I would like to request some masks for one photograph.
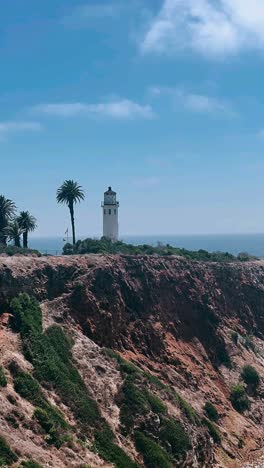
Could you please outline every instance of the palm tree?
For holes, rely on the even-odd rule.
[[[27,211],[21,211],[18,217],[17,216],[17,221],[20,227],[20,228],[24,230],[23,235],[23,248],[27,249],[28,247],[28,236],[29,232],[33,232],[37,227],[37,225],[36,218]]]
[[[15,246],[17,247],[21,247],[20,236],[24,233],[24,229],[21,228],[16,218],[15,220],[11,221],[4,229],[4,233],[6,237],[9,241],[13,241]]]
[[[16,210],[16,206],[14,202],[12,200],[8,199],[2,195],[0,195],[0,245],[1,243],[5,245],[7,244],[7,237],[4,231],[4,230],[8,225],[9,221],[11,220],[14,215]]]
[[[66,180],[62,185],[57,191],[57,202],[67,204],[69,208],[70,212],[72,228],[73,246],[76,242],[75,230],[74,209],[74,204],[81,201],[85,198],[84,192],[81,186],[78,185],[78,183],[71,180]]]

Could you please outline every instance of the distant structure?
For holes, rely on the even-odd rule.
[[[119,208],[119,203],[116,199],[116,191],[115,193],[110,186],[104,194],[104,200],[101,205],[103,210],[103,236],[113,241],[114,242],[118,240],[119,234],[118,214]]]

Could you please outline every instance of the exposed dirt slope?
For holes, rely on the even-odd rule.
[[[145,380],[140,382],[163,401],[170,416],[181,421],[191,441],[191,447],[185,456],[171,466],[202,467],[238,467],[258,459],[260,464],[264,449],[263,433],[264,429],[264,385],[262,381],[255,395],[249,390],[250,409],[241,414],[234,410],[230,402],[230,390],[240,380],[240,372],[245,364],[253,365],[264,380],[264,262],[224,264],[197,263],[173,257],[84,256],[80,257],[36,258],[24,257],[0,258],[0,337],[1,361],[8,376],[8,386],[0,391],[0,434],[4,435],[12,448],[17,449],[22,458],[30,455],[41,464],[49,466],[110,466],[91,450],[92,443],[80,446],[75,440],[70,447],[66,445],[59,449],[48,447],[32,421],[33,407],[14,392],[12,377],[7,369],[10,362],[16,360],[23,369],[32,372],[31,366],[23,356],[20,337],[7,328],[10,300],[21,292],[33,295],[40,301],[46,328],[57,322],[74,339],[73,357],[92,397],[97,401],[102,415],[108,422],[117,438],[117,442],[140,466],[144,466],[142,455],[138,453],[131,432],[125,435],[120,424],[120,409],[122,405],[122,390],[125,378],[117,359],[108,356],[104,348],[115,350],[125,359],[134,363],[149,374],[157,376],[162,385]],[[221,442],[213,442],[206,427],[192,422],[171,394],[168,387],[190,403],[202,419],[205,402],[212,402],[221,416],[215,426],[221,437]],[[64,407],[57,394],[51,389],[44,389],[47,397],[62,410],[69,422],[76,424],[69,408]],[[153,431],[155,413],[144,415],[146,432]],[[16,424],[8,417],[14,410],[22,416],[15,415]],[[134,421],[135,427],[143,427],[140,418]],[[16,400],[15,404],[10,403],[10,395]]]

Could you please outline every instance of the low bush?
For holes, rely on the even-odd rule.
[[[200,425],[200,418],[193,407],[184,399],[178,394],[174,394],[176,395],[176,399],[178,403],[180,408],[191,423],[198,425]]]
[[[250,408],[250,402],[246,394],[246,392],[244,386],[240,384],[236,384],[232,389],[230,395],[230,399],[233,406],[237,411],[242,413]]]
[[[39,423],[42,428],[47,435],[46,440],[49,444],[53,444],[57,447],[61,446],[69,429],[68,425],[59,411],[47,401],[37,381],[30,375],[16,368],[14,380],[14,387],[16,391],[22,397],[30,401],[33,405],[37,407],[34,413],[34,417]]]
[[[228,368],[231,368],[231,360],[228,352],[224,343],[219,343],[217,347],[216,348],[216,365],[218,366],[223,365]]]
[[[79,241],[74,245],[68,243],[64,246],[63,251],[64,255],[87,254],[113,254],[136,255],[159,255],[164,256],[177,255],[192,260],[208,262],[208,261],[219,262],[224,262],[243,261],[250,260],[243,256],[235,257],[235,256],[226,252],[214,252],[210,253],[205,250],[192,251],[175,247],[168,244],[164,245],[159,243],[155,246],[146,244],[140,245],[132,245],[121,241],[113,242],[105,238],[100,239],[91,239],[89,238],[82,241]]]
[[[13,315],[11,321],[11,325],[13,329],[21,334],[22,340],[30,339],[39,335],[42,333],[42,315],[39,308],[39,305],[36,300],[23,293],[18,296],[18,297],[13,299],[11,303],[11,308]]]
[[[205,426],[207,426],[209,433],[213,440],[216,444],[220,444],[221,442],[221,437],[219,432],[213,423],[206,418],[202,418],[204,419],[202,421]]]
[[[2,366],[0,366],[0,387],[6,387],[7,385],[7,381],[4,370]]]
[[[9,245],[7,246],[0,245],[0,255],[3,254],[10,256],[19,255],[34,256],[39,257],[42,255],[41,254],[38,250],[26,249]]]
[[[139,468],[139,466],[118,446],[113,442],[114,437],[109,429],[101,432],[97,431],[95,435],[95,439],[94,448],[97,453],[105,460],[109,462],[114,464],[116,468]]]
[[[219,414],[217,410],[214,405],[210,402],[206,402],[205,407],[204,405],[204,410],[206,414],[206,415],[211,421],[216,422],[217,422],[219,418]]]
[[[6,441],[3,437],[0,437],[0,466],[9,466],[16,462],[18,459],[17,455],[15,454],[9,446]]]
[[[16,373],[14,380],[14,388],[17,393],[23,398],[27,399],[29,401],[34,404],[41,404],[44,399],[40,386],[36,380],[29,374],[19,370]]]
[[[231,333],[231,338],[233,342],[233,343],[237,345],[238,344],[238,340],[239,336],[237,332],[233,331]]]
[[[248,335],[247,334],[244,338],[244,345],[248,350],[252,350],[254,352],[256,351],[254,342],[253,337],[254,336]]]
[[[27,468],[41,468],[41,465],[36,462],[29,460],[30,461],[25,461],[21,463],[20,467]]]
[[[134,380],[130,375],[125,380],[122,390],[123,396],[123,402],[121,406],[120,413],[120,419],[121,423],[125,428],[128,432],[133,426],[134,418],[138,415],[142,415],[146,414],[149,406],[145,393],[142,392],[141,389],[136,386]]]
[[[54,445],[58,448],[60,448],[64,441],[65,440],[64,435],[59,424],[56,424],[56,421],[49,415],[47,411],[41,408],[36,408],[34,412],[34,417],[38,422],[43,430],[46,434],[45,440],[46,440],[49,445]]]
[[[245,367],[244,365],[242,372],[241,371],[241,376],[244,381],[246,384],[252,386],[255,390],[260,384],[260,376],[256,369],[252,366],[250,365],[246,365]]]
[[[173,456],[177,457],[186,453],[191,447],[191,443],[189,437],[184,428],[182,424],[178,421],[170,419],[162,419],[160,434],[159,438],[163,444],[165,449],[169,447],[171,448],[171,452]]]
[[[157,414],[159,415],[164,414],[167,412],[166,406],[164,404],[158,397],[151,393],[146,391],[146,397],[152,411]]]
[[[137,450],[142,454],[146,468],[172,468],[172,464],[169,457],[165,451],[158,444],[138,430],[135,434],[135,441]]]

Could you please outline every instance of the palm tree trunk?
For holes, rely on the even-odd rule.
[[[5,246],[7,245],[7,241],[6,236],[2,233],[0,233],[0,244],[4,245]]]
[[[28,248],[28,231],[25,231],[23,234],[23,248],[26,249]]]
[[[16,236],[14,240],[15,246],[16,247],[20,248],[21,246],[20,242],[20,238],[18,235],[17,238]]]
[[[5,247],[7,244],[7,238],[5,234],[4,233],[4,229],[7,225],[3,220],[1,217],[0,222],[0,244],[3,244]]]
[[[74,209],[73,204],[69,206],[71,219],[72,229],[72,236],[73,240],[73,244],[74,246],[76,242],[75,231],[75,226],[74,213]]]

